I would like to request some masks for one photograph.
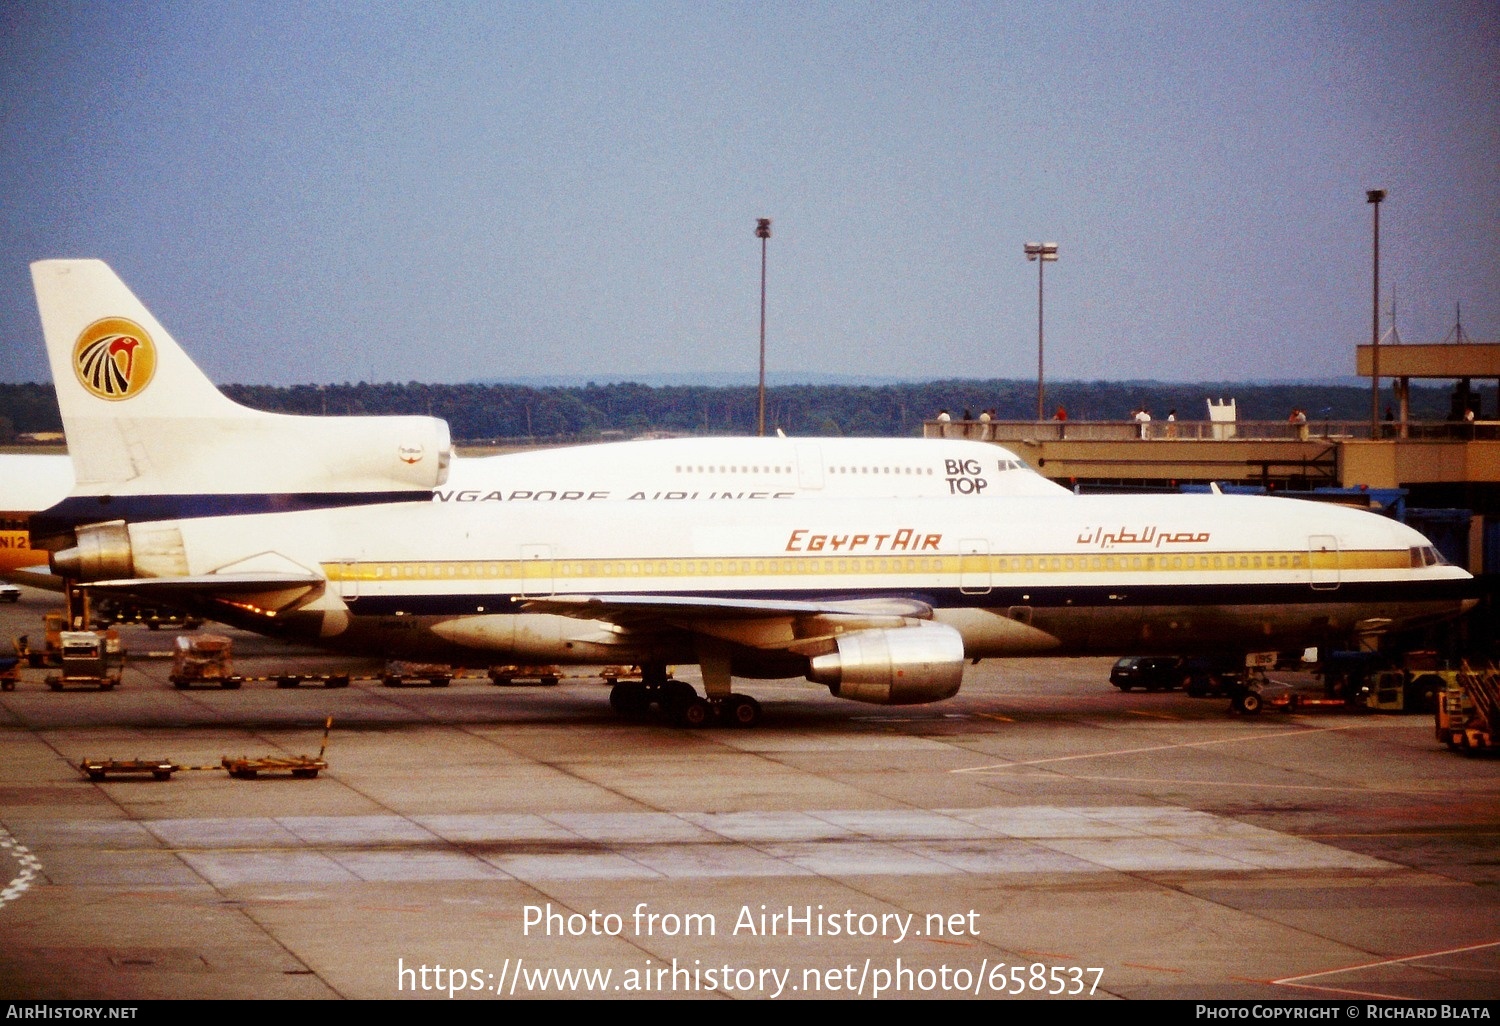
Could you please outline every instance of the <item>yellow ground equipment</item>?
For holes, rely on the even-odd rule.
[[[561,676],[559,668],[553,665],[542,666],[524,665],[496,665],[487,669],[490,682],[498,686],[507,686],[520,682],[534,681],[543,686],[554,686],[560,682]]]
[[[453,667],[443,664],[429,664],[398,661],[390,661],[380,680],[385,687],[448,687],[454,675]]]
[[[175,688],[184,690],[194,685],[208,685],[228,689],[238,689],[244,679],[233,672],[232,643],[228,637],[212,634],[202,634],[192,637],[182,635],[176,636],[172,670],[168,678]]]
[[[156,780],[168,780],[179,767],[167,759],[100,759],[84,758],[79,765],[80,770],[92,781],[101,781],[113,776],[150,776]]]
[[[36,668],[59,665],[61,656],[61,636],[68,626],[68,615],[60,610],[44,614],[44,643],[42,647],[33,647],[27,634],[15,639],[14,646],[17,657],[25,661],[29,667]]]
[[[1435,737],[1452,750],[1472,754],[1494,750],[1497,745],[1497,727],[1500,723],[1500,670],[1492,666],[1476,670],[1465,664],[1457,675],[1457,683],[1443,692],[1435,714]]]
[[[317,756],[300,755],[296,756],[234,757],[224,756],[221,764],[231,777],[238,779],[256,779],[260,774],[287,773],[296,778],[315,778],[320,771],[329,768],[325,757],[332,720],[331,716],[326,719],[322,742]]]

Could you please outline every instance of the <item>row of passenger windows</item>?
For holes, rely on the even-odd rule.
[[[536,568],[529,576],[546,576],[546,567],[554,576],[583,578],[698,575],[887,573],[906,572],[965,572],[1136,571],[1300,569],[1308,566],[1305,553],[1267,555],[1156,555],[1067,557],[995,557],[976,553],[961,557],[732,559],[725,560],[557,561],[535,560],[528,565]],[[493,563],[387,564],[365,568],[373,579],[516,578],[527,576],[518,562]]]
[[[911,467],[852,466],[848,467],[841,466],[829,467],[829,473],[839,475],[880,475],[931,476],[933,472],[932,468]]]
[[[674,468],[677,474],[738,474],[761,475],[768,474],[789,475],[794,471],[791,467],[771,466],[712,465],[708,466],[692,465],[679,465]],[[840,475],[877,475],[932,476],[932,468],[880,466],[834,466],[828,468],[828,473]]]
[[[1146,570],[1266,569],[1291,569],[1307,567],[1307,558],[1304,553],[1267,555],[1154,555],[1067,557],[998,557],[993,568],[998,571]]]

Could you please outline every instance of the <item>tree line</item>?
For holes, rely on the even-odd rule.
[[[423,414],[446,419],[455,440],[480,442],[505,439],[589,439],[615,433],[753,434],[757,426],[757,392],[754,386],[651,386],[630,383],[545,387],[499,384],[358,383],[323,385],[225,385],[221,390],[235,401],[259,410],[310,415]],[[1013,380],[948,380],[884,385],[786,385],[767,388],[767,431],[784,430],[788,435],[906,437],[921,434],[921,424],[945,408],[954,419],[987,411],[999,420],[1030,420],[1036,416],[1036,382]],[[1368,420],[1371,390],[1355,385],[1065,381],[1047,385],[1047,417],[1061,405],[1071,420],[1126,420],[1143,406],[1159,419],[1174,410],[1178,420],[1207,420],[1205,400],[1235,398],[1240,420],[1284,420],[1293,408],[1303,409],[1311,420]],[[0,384],[0,443],[22,434],[61,431],[61,421],[50,383]],[[1453,414],[1451,386],[1412,386],[1412,419],[1443,420]],[[1485,409],[1494,409],[1493,394],[1485,397]]]

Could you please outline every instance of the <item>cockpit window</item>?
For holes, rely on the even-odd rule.
[[[1413,546],[1409,548],[1409,560],[1411,568],[1419,568],[1427,566],[1447,565],[1447,561],[1435,547],[1429,546]]]

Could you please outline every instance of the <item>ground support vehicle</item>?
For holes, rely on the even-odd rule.
[[[246,757],[223,757],[222,765],[231,777],[238,779],[255,779],[262,774],[288,773],[291,777],[309,779],[314,778],[329,765],[325,757],[332,723],[331,715],[325,721],[325,728],[321,744],[317,755]]]
[[[318,685],[328,689],[345,688],[349,686],[351,678],[349,674],[313,674],[283,673],[271,677],[254,679],[266,679],[275,680],[277,688],[292,688],[308,685]]]
[[[1231,696],[1231,707],[1234,711],[1254,714],[1266,708],[1289,712],[1308,710],[1333,709],[1395,713],[1425,711],[1433,707],[1432,697],[1448,680],[1457,677],[1457,671],[1424,671],[1414,676],[1408,670],[1386,669],[1367,676],[1353,692],[1341,688],[1339,694],[1331,697],[1326,689],[1319,693],[1311,693],[1280,682],[1262,681],[1250,683]]]
[[[19,669],[20,659],[11,657],[0,658],[0,690],[7,691],[14,691],[19,678]]]
[[[175,688],[184,690],[194,685],[208,685],[228,689],[240,688],[244,678],[233,672],[232,643],[228,637],[212,634],[205,634],[190,638],[180,635],[176,637],[172,670],[168,678]]]
[[[1429,651],[1415,651],[1402,656],[1401,667],[1393,667],[1374,652],[1331,652],[1323,664],[1324,691],[1327,697],[1365,703],[1366,707],[1383,711],[1428,713],[1435,710],[1439,695],[1455,681],[1456,671],[1439,669],[1437,653]]]
[[[1500,670],[1492,666],[1482,669],[1473,669],[1466,665],[1458,672],[1455,684],[1442,693],[1435,714],[1435,731],[1437,739],[1451,750],[1472,754],[1494,751],[1500,738],[1496,731],[1500,723]]]
[[[60,672],[46,677],[45,682],[49,689],[59,691],[69,688],[91,688],[104,691],[111,690],[120,683],[124,664],[124,654],[115,631],[62,631],[61,635]]]
[[[328,768],[328,762],[321,757],[301,756],[233,757],[225,756],[222,761],[223,766],[230,776],[239,779],[255,779],[262,774],[287,773],[296,778],[315,778],[320,771]]]
[[[1190,697],[1228,696],[1233,700],[1244,694],[1249,687],[1264,680],[1264,669],[1275,664],[1275,653],[1262,653],[1238,657],[1195,656],[1182,660],[1182,687]]]
[[[61,635],[68,625],[67,615],[61,611],[55,611],[44,614],[44,646],[40,648],[33,647],[30,642],[29,635],[22,635],[16,638],[14,644],[17,656],[26,661],[27,665],[33,668],[40,668],[59,665],[61,648]]]
[[[380,679],[385,687],[448,687],[454,675],[452,666],[436,664],[423,664],[394,661],[387,664],[386,670]]]
[[[4,582],[0,582],[0,601],[12,603],[18,602],[21,596],[20,589],[14,585]]]
[[[79,765],[80,770],[92,781],[102,781],[110,777],[124,776],[128,777],[148,775],[157,780],[169,780],[174,772],[181,768],[167,759],[100,759],[84,758]]]
[[[498,665],[489,667],[488,674],[490,681],[497,686],[508,686],[520,682],[534,681],[542,686],[555,686],[560,682],[561,672],[557,666]]]

